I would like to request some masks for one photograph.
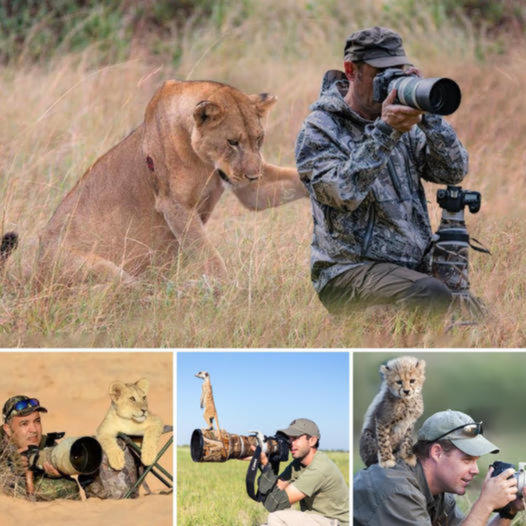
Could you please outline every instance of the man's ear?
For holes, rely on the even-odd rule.
[[[436,462],[437,461],[439,460],[444,453],[444,451],[442,447],[439,443],[434,443],[431,447],[429,451],[429,458]]]
[[[345,61],[344,63],[344,67],[345,75],[348,80],[353,80],[355,77],[356,70],[355,65],[351,62]]]
[[[8,437],[11,437],[12,433],[12,431],[10,427],[7,423],[5,423],[1,426]]]

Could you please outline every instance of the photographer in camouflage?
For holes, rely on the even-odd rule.
[[[422,179],[436,183],[458,184],[467,172],[467,154],[450,125],[440,116],[395,103],[396,90],[392,90],[382,103],[373,100],[373,78],[387,67],[409,68],[407,72],[419,75],[419,71],[411,67],[398,34],[388,28],[374,27],[353,33],[347,40],[344,53],[344,72],[332,70],[325,73],[319,99],[311,108],[311,112],[304,122],[296,141],[296,161],[298,172],[310,195],[312,205],[314,228],[311,255],[311,275],[314,287],[324,305],[333,313],[351,312],[357,305],[384,304],[392,303],[446,309],[452,298],[450,291],[441,281],[428,275],[427,257],[432,236]]]
[[[51,433],[47,435],[42,433],[41,413],[46,413],[47,409],[41,406],[37,399],[18,394],[8,399],[3,406],[3,416],[4,422],[0,430],[0,492],[12,496],[41,501],[47,501],[61,498],[77,500],[81,498],[78,484],[73,478],[60,472],[48,462],[43,462],[42,469],[31,467],[32,476],[28,481],[29,461],[24,454],[30,446],[37,446],[39,450],[57,445],[55,438],[61,438],[64,433]],[[104,453],[99,469],[91,475],[79,475],[78,480],[85,492],[86,497],[110,498],[117,499],[122,498],[135,483],[139,475],[140,463],[121,439],[117,440],[125,455],[125,467],[118,471],[112,469]],[[137,488],[130,497],[138,497]]]
[[[0,433],[0,491],[9,495],[27,498],[26,475],[28,468],[28,458],[22,454],[32,445],[42,449],[47,446],[54,445],[54,440],[42,434],[41,413],[46,413],[47,409],[41,406],[38,400],[22,395],[18,395],[8,399],[3,407],[3,417],[4,421]],[[62,474],[49,463],[44,463],[43,470],[39,470],[34,473],[34,499],[46,501],[59,498],[80,499],[79,489],[75,480],[68,476]]]

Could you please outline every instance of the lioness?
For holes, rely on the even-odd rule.
[[[96,437],[107,456],[110,466],[116,470],[122,470],[125,463],[125,457],[117,442],[117,436],[119,432],[131,435],[143,436],[141,459],[142,463],[146,465],[152,464],[158,451],[158,443],[163,430],[163,423],[159,417],[150,413],[148,409],[147,394],[149,387],[149,380],[142,378],[133,384],[127,384],[117,381],[112,383],[109,390],[111,405],[104,419],[97,429]]]
[[[207,239],[204,226],[225,188],[230,188],[244,206],[254,211],[288,202],[307,195],[295,169],[269,165],[262,160],[260,150],[264,136],[261,119],[277,99],[267,94],[247,95],[228,85],[211,81],[180,81],[169,80],[161,86],[147,106],[143,123],[91,166],[60,204],[40,236],[39,268],[56,271],[58,261],[63,276],[75,281],[89,272],[130,283],[151,264],[169,267],[180,248],[202,262],[204,273],[221,278],[226,275],[225,264],[217,251]]]

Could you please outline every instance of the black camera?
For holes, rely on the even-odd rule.
[[[446,189],[441,189],[437,190],[437,201],[440,207],[452,213],[462,211],[466,205],[471,213],[476,213],[480,210],[481,202],[481,194],[476,191],[464,190],[459,186],[448,185]]]
[[[518,470],[513,464],[500,461],[496,461],[491,465],[494,469],[491,476],[493,477],[497,476],[503,472],[507,469],[512,468],[516,471],[514,474],[510,476],[516,478],[517,482],[517,494],[519,497],[522,493],[522,489],[526,486],[526,462],[518,462]]]
[[[421,78],[413,74],[409,74],[398,68],[388,68],[375,76],[373,80],[373,97],[376,102],[383,102],[388,95],[393,89],[397,90],[397,103],[401,104],[439,115],[450,115],[458,109],[461,99],[461,90],[456,82],[448,78]]]
[[[495,461],[491,466],[494,468],[491,477],[497,476],[507,469],[512,467],[516,472],[507,478],[515,478],[517,481],[517,499],[522,499],[522,491],[526,484],[526,462],[519,462],[517,470],[513,464],[499,461]],[[501,517],[513,519],[514,515],[509,503],[505,507],[494,510],[499,513]]]

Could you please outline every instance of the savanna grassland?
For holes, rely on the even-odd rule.
[[[231,460],[224,463],[194,463],[191,459],[190,450],[188,446],[177,447],[177,524],[181,526],[202,525],[213,524],[219,526],[255,526],[263,523],[267,513],[262,504],[254,502],[247,496],[245,486],[245,479],[248,462],[237,460]],[[349,453],[342,451],[326,451],[327,455],[338,467],[341,471],[347,484],[349,484]],[[280,466],[285,467],[285,463]]]
[[[63,15],[70,25],[52,26],[50,16],[40,18],[22,34],[0,40],[0,204],[2,232],[16,230],[22,240],[0,280],[0,346],[165,347],[523,347],[526,341],[524,256],[526,247],[526,180],[525,165],[526,99],[521,95],[526,81],[526,56],[520,16],[502,27],[488,14],[442,8],[431,0],[418,10],[414,1],[355,1],[351,10],[345,0],[238,2],[183,2],[186,10],[177,17],[165,16],[156,26],[143,12],[156,3],[123,2],[143,7],[116,15],[93,2],[83,2],[86,16]],[[350,31],[376,24],[390,26],[404,35],[406,50],[427,76],[448,76],[459,82],[464,96],[460,109],[449,118],[470,154],[470,172],[463,186],[483,193],[482,211],[466,218],[470,232],[493,252],[490,257],[471,252],[471,289],[489,305],[490,316],[481,324],[445,331],[446,322],[438,324],[420,316],[386,309],[365,310],[347,319],[330,318],[315,295],[309,280],[309,253],[312,223],[308,199],[260,212],[246,211],[232,194],[224,195],[205,228],[226,263],[230,274],[218,291],[211,289],[190,261],[175,262],[170,280],[159,279],[154,268],[134,291],[114,284],[106,286],[80,285],[66,290],[51,286],[40,290],[34,287],[32,266],[38,234],[64,196],[92,163],[142,122],[144,108],[158,86],[166,79],[210,79],[229,83],[248,93],[269,92],[279,97],[266,122],[265,159],[273,164],[294,165],[294,139],[319,90],[321,78],[326,69],[341,68],[343,44]],[[436,187],[426,187],[434,227],[440,215],[434,198]]]

